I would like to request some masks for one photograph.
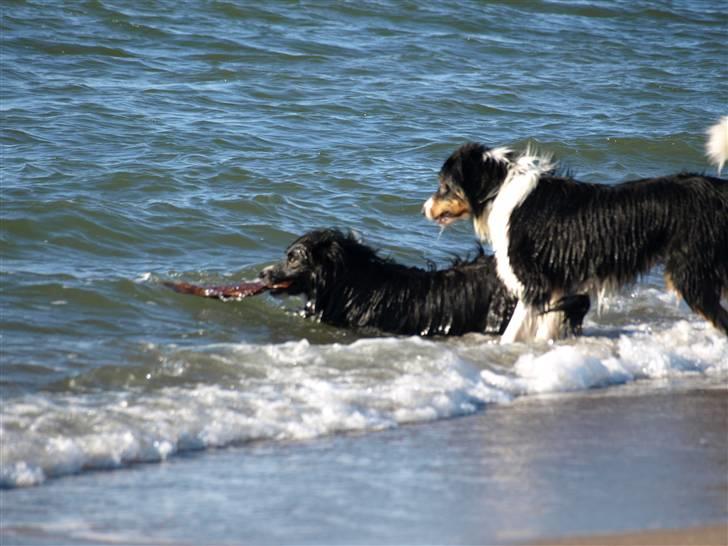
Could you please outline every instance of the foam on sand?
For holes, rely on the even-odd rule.
[[[505,347],[479,336],[449,343],[410,338],[361,339],[351,344],[312,345],[306,340],[276,344],[221,344],[192,349],[162,348],[158,366],[128,371],[155,379],[147,388],[133,384],[104,390],[78,389],[68,392],[31,394],[4,401],[0,429],[0,484],[5,487],[35,485],[53,477],[94,469],[111,469],[138,462],[161,461],[178,452],[242,444],[251,441],[305,440],[335,433],[383,430],[405,424],[472,414],[489,404],[506,403],[520,396],[578,391],[641,380],[700,377],[723,386],[728,375],[728,340],[702,321],[679,321],[661,331],[639,330],[613,338],[594,336],[553,345]]]

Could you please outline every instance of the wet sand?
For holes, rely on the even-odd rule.
[[[531,543],[535,546],[723,546],[728,545],[728,523],[717,525],[686,529],[658,530],[608,535],[584,536],[545,540]]]
[[[266,442],[175,457],[163,464],[141,465],[110,472],[93,472],[52,480],[39,487],[0,491],[0,541],[4,544],[113,543],[138,544],[580,544],[721,544],[719,522],[725,521],[728,496],[728,397],[724,388],[659,384],[653,382],[568,394],[522,398],[510,404],[490,406],[472,416],[432,422],[362,435],[338,435],[305,442]]]

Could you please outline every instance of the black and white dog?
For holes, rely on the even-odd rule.
[[[263,269],[258,277],[273,294],[303,294],[307,300],[303,314],[336,326],[370,328],[389,333],[426,336],[443,335],[461,335],[468,332],[503,334],[518,300],[508,291],[496,274],[494,257],[481,254],[473,260],[457,262],[447,269],[438,270],[410,267],[382,258],[371,248],[358,241],[354,236],[332,229],[312,231],[295,240],[286,251],[286,257],[279,263]],[[546,313],[555,316],[562,334],[578,333],[590,303],[588,295],[578,295],[558,301]]]
[[[469,143],[460,147],[446,160],[440,171],[438,191],[424,203],[423,212],[427,218],[443,225],[471,216],[477,236],[491,243],[497,262],[497,273],[508,289],[520,301],[502,338],[502,342],[555,338],[557,324],[543,310],[562,298],[578,293],[600,294],[633,281],[659,263],[664,264],[666,281],[690,306],[728,335],[728,313],[719,300],[728,294],[728,180],[716,177],[685,173],[608,185],[581,182],[559,174],[548,158],[535,156],[529,149],[519,154],[507,148],[489,148],[481,144]],[[728,157],[728,116],[709,131],[708,154],[720,169]]]

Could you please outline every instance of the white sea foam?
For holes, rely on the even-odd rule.
[[[36,394],[5,401],[0,428],[0,484],[8,488],[41,483],[48,478],[94,469],[108,469],[143,461],[161,461],[180,451],[228,446],[256,440],[303,440],[339,432],[383,430],[404,424],[470,414],[488,404],[505,403],[519,396],[584,390],[646,379],[698,376],[723,384],[728,376],[728,340],[698,318],[678,321],[656,332],[647,327],[611,336],[593,335],[562,344],[533,346],[501,346],[478,336],[447,342],[428,341],[417,338],[362,339],[351,344],[311,345],[307,340],[269,345],[239,344],[214,345],[192,350],[169,348],[160,367],[145,374],[151,377],[166,373],[173,378],[196,377],[207,367],[224,367],[224,380],[177,382],[143,390],[119,390],[97,393]]]
[[[728,340],[705,323],[694,321],[680,321],[660,332],[633,332],[619,336],[617,340],[603,338],[585,339],[573,344],[558,345],[542,353],[528,352],[518,357],[509,374],[485,369],[480,373],[486,383],[513,396],[540,393],[567,392],[621,384],[643,379],[658,379],[683,377],[691,375],[713,377],[720,382],[728,377]]]
[[[415,339],[360,340],[350,345],[311,346],[306,340],[276,345],[230,345],[209,347],[204,350],[229,363],[239,362],[248,371],[234,384],[199,384],[193,387],[167,387],[142,393],[129,391],[103,395],[28,396],[4,405],[0,434],[2,457],[1,482],[5,487],[38,484],[50,477],[74,473],[87,469],[106,469],[141,461],[160,461],[179,451],[223,446],[254,440],[301,440],[338,432],[379,430],[405,423],[471,413],[485,403],[505,401],[503,394],[481,382],[478,368],[461,360],[454,352],[436,344]]]
[[[144,272],[137,277],[134,282],[139,283],[144,283],[149,282],[149,281],[152,277],[152,273],[150,272]]]

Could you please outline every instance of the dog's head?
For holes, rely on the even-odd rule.
[[[262,270],[258,276],[271,288],[272,294],[302,294],[311,300],[346,268],[353,249],[364,248],[354,237],[334,229],[323,229],[309,232],[294,241],[287,249],[283,260]]]
[[[458,220],[470,217],[479,217],[488,204],[494,199],[507,175],[513,159],[513,153],[505,148],[489,148],[479,143],[470,143],[460,146],[444,163],[439,174],[439,188],[423,205],[423,213],[428,219],[441,225],[446,226]]]

